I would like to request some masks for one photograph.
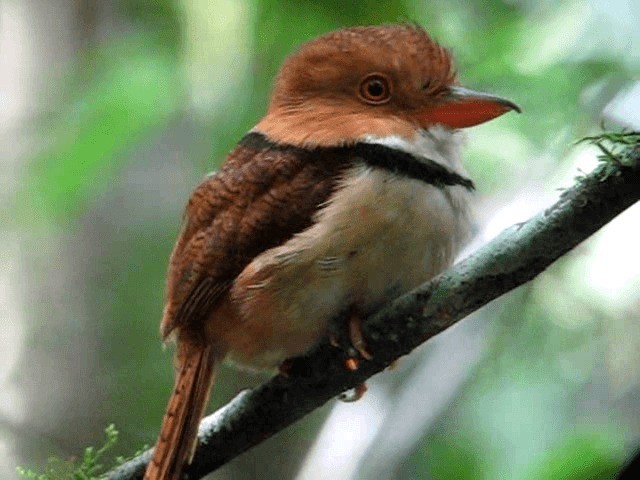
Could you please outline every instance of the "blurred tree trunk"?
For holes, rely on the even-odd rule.
[[[86,307],[78,255],[85,247],[64,230],[45,231],[46,235],[25,235],[21,239],[9,220],[3,224],[10,227],[0,232],[0,242],[3,246],[0,260],[0,310],[7,319],[0,337],[0,357],[3,367],[0,384],[0,478],[14,478],[16,464],[41,462],[55,451],[70,456],[91,440],[103,424],[100,405],[104,399],[99,391],[86,387],[100,372],[95,360],[96,330]],[[60,85],[72,66],[78,51],[95,37],[98,26],[111,21],[108,11],[112,1],[97,2],[90,0],[3,0],[0,6],[0,95],[3,104],[0,113],[0,205],[13,207],[21,178],[30,166],[27,162],[52,140],[43,136],[42,121],[61,106]]]

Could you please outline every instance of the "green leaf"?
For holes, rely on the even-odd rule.
[[[565,437],[561,443],[544,457],[524,476],[525,480],[598,480],[612,479],[624,461],[624,448],[622,435],[612,435],[604,432],[596,433],[577,433]]]

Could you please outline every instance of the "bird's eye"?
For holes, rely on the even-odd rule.
[[[359,93],[361,99],[370,104],[380,104],[385,103],[391,98],[391,91],[389,79],[384,74],[375,73],[366,76],[360,84]]]

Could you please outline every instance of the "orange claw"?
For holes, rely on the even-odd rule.
[[[362,334],[361,319],[358,315],[352,315],[349,320],[349,334],[350,340],[352,344],[355,349],[364,359],[368,360],[372,360],[373,356],[369,353],[366,347],[366,342],[365,342]]]
[[[358,360],[356,358],[350,357],[345,360],[345,366],[348,370],[353,371],[354,371],[358,370],[359,366]]]

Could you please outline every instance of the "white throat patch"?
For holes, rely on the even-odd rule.
[[[408,153],[418,158],[424,157],[436,162],[448,168],[461,175],[466,176],[466,173],[461,163],[461,149],[464,139],[462,132],[450,130],[439,125],[437,125],[427,130],[419,130],[413,139],[409,139],[395,135],[380,137],[368,135],[359,140],[364,143],[381,145],[390,148]]]

